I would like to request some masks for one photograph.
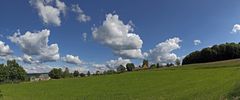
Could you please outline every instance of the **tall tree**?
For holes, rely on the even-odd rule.
[[[78,77],[79,75],[79,71],[75,70],[73,74],[74,77]]]
[[[156,66],[158,68],[160,68],[161,67],[158,62]]]
[[[3,82],[7,80],[8,76],[7,76],[9,71],[7,70],[6,69],[5,65],[4,64],[0,64],[0,82]]]
[[[176,59],[175,63],[178,67],[181,63],[180,59]]]
[[[135,65],[132,63],[127,63],[126,65],[127,71],[133,71],[135,69]]]
[[[53,79],[58,79],[62,78],[63,74],[63,73],[61,68],[57,69],[58,68],[53,68],[49,73],[48,75]]]
[[[24,81],[26,78],[27,73],[26,72],[23,68],[23,67],[20,66],[16,61],[17,60],[9,60],[7,61],[6,70],[10,72],[6,73],[8,74],[8,78],[13,82],[18,81]]]
[[[89,70],[87,73],[87,76],[90,76],[91,74]]]
[[[149,67],[148,60],[143,59],[145,60],[143,60],[142,68],[147,69]]]
[[[25,81],[27,78],[27,74],[23,67],[19,65],[16,61],[17,60],[8,60],[6,65],[2,64],[0,64],[0,83],[5,82],[16,82]]]
[[[68,68],[66,67],[63,73],[63,78],[66,78],[71,76],[71,75]]]

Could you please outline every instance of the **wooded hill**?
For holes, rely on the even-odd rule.
[[[240,43],[236,44],[238,43],[224,43],[226,44],[215,45],[211,47],[205,48],[200,51],[196,51],[191,53],[184,58],[182,62],[183,65],[186,64],[200,63],[216,61],[225,60],[231,59],[240,58]]]

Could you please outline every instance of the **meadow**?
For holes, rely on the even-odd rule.
[[[238,90],[240,82],[240,62],[239,58],[234,60],[230,60],[210,63],[194,64],[171,68],[166,68],[146,70],[130,72],[127,72],[120,74],[97,76],[86,77],[82,78],[74,78],[55,80],[36,82],[31,82],[16,84],[10,84],[0,85],[1,94],[4,96],[0,99],[7,100],[220,100],[227,99],[225,98],[232,94],[236,95]]]

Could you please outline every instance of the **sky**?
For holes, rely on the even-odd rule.
[[[217,44],[229,42],[239,42],[240,34],[240,0],[153,0],[149,1],[145,0],[59,0],[18,0],[14,1],[8,0],[2,0],[0,4],[0,63],[4,63],[8,60],[15,59],[21,64],[28,73],[34,73],[47,72],[53,68],[63,68],[68,67],[72,70],[78,70],[82,72],[90,71],[94,72],[98,70],[103,71],[103,70],[114,69],[121,64],[124,65],[131,62],[139,66],[143,59],[147,59],[152,63],[157,63],[164,64],[175,61],[177,59],[181,59],[188,54],[194,51]]]

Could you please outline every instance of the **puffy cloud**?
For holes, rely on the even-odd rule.
[[[81,63],[77,56],[68,55],[70,56],[65,55],[67,56],[62,60],[66,59],[68,59],[69,63],[76,64],[76,62],[80,63],[81,65],[71,66],[67,66],[57,67],[55,66],[42,63],[24,63],[23,66],[25,70],[29,73],[44,73],[48,72],[53,68],[61,68],[63,70],[67,67],[69,68],[70,72],[77,70],[80,72],[86,73],[88,71],[94,72],[98,71],[103,72],[103,71],[111,69],[111,70],[115,70],[118,66],[122,65],[126,66],[127,63],[131,63],[132,62],[128,59],[125,59],[119,58],[115,60],[111,60],[107,61],[103,64],[89,63]],[[30,62],[32,62],[31,57],[27,56],[25,57],[29,59],[27,60]],[[1,56],[0,58],[1,60]],[[68,60],[64,60],[66,61]]]
[[[97,28],[93,28],[93,32],[92,33],[95,40],[100,41],[100,43],[104,44],[108,46],[113,49],[113,52],[121,57],[128,58],[142,58],[141,50],[143,42],[139,36],[138,34],[132,33],[133,31],[133,29],[131,25],[129,24],[124,25],[123,21],[119,20],[119,16],[117,15],[107,14],[106,16],[106,20],[104,21],[102,26],[100,26]],[[135,54],[137,55],[134,55]]]
[[[200,40],[194,40],[193,43],[194,41],[194,45],[198,45],[202,43],[201,42]]]
[[[83,40],[86,41],[87,39],[87,33],[82,33]]]
[[[131,63],[130,59],[124,59],[120,57],[119,58],[115,60],[111,60],[107,61],[103,64],[97,64],[93,63],[88,65],[90,67],[92,67],[92,72],[100,71],[101,72],[111,69],[109,70],[117,70],[115,69],[121,65],[126,66],[127,63]]]
[[[53,68],[61,68],[63,70],[66,68],[64,67],[57,66],[53,65],[43,64],[37,63],[33,63],[35,64],[22,64],[23,68],[25,69],[27,73],[46,73],[50,72]],[[69,69],[72,73],[72,69],[74,69],[74,67],[69,67]]]
[[[54,44],[48,45],[49,40],[48,38],[50,35],[50,30],[44,29],[44,30],[36,32],[30,32],[28,31],[23,35],[22,36],[20,32],[16,32],[14,35],[9,37],[10,40],[14,43],[18,44],[22,50],[25,55],[25,58],[29,58],[29,56],[33,56],[37,62],[42,62],[55,61],[59,59],[60,58],[58,45],[56,44]],[[28,56],[26,56],[27,54]],[[27,59],[26,60],[27,62]]]
[[[5,61],[10,60],[22,61],[24,60],[20,57],[12,55],[7,55],[5,56],[0,56],[0,59]]]
[[[175,38],[172,38],[160,43],[157,45],[156,46],[154,49],[149,50],[149,52],[144,53],[145,58],[150,60],[151,61],[155,63],[162,63],[162,64],[166,63],[173,62],[178,58],[176,54],[172,53],[172,51],[180,48],[180,47],[179,43],[183,40],[181,40],[177,37],[173,37]]]
[[[52,2],[55,0],[31,0],[30,3],[32,5],[38,10],[38,15],[40,16],[44,23],[48,24],[52,24],[58,26],[62,25],[61,24],[61,21],[60,14],[63,13],[65,14],[66,12],[66,7],[65,3],[58,0],[54,3]],[[55,4],[56,7],[55,8],[53,4]]]
[[[59,10],[63,12],[64,16],[66,14],[66,10],[67,8],[64,2],[59,1],[61,0],[56,0],[56,5]]]
[[[63,61],[67,62],[65,63],[75,64],[79,65],[83,63],[79,58],[78,56],[68,55],[65,56],[67,57],[63,57]]]
[[[103,72],[110,69],[104,64],[91,64],[90,66],[92,67],[91,72],[95,73],[97,71]]]
[[[32,63],[33,59],[32,61],[32,57],[26,54],[24,54],[22,58],[24,62],[28,63]]]
[[[115,69],[119,66],[121,65],[126,66],[127,63],[131,63],[132,62],[128,59],[122,59],[121,57],[116,60],[111,60],[106,62],[106,67],[110,68],[108,69],[113,69],[111,68]]]
[[[11,54],[13,52],[8,45],[4,45],[6,44],[2,41],[0,41],[0,56],[5,56]]]
[[[41,62],[38,60],[34,60],[32,56],[25,54],[21,57],[21,58],[24,63],[33,64],[39,64]]]
[[[81,73],[87,73],[87,71],[89,71],[87,68],[83,67],[68,67],[70,72],[73,72],[77,70],[78,71]]]
[[[92,64],[92,65],[94,68],[102,70],[107,69],[106,65],[104,64]]]
[[[91,17],[85,14],[83,10],[80,8],[78,4],[74,4],[76,5],[72,5],[72,11],[78,14],[77,20],[80,22],[86,22],[91,20]]]
[[[232,33],[239,33],[240,31],[240,25],[239,24],[235,24],[233,27],[231,34]]]
[[[23,68],[28,72],[26,73],[47,73],[53,69],[54,68],[62,68],[60,69],[65,70],[66,67],[68,68],[70,72],[74,72],[76,70],[80,72],[82,72],[86,73],[88,70],[88,68],[84,67],[75,66],[67,67],[69,66],[63,66],[51,65],[38,63],[35,63],[31,64],[22,64]]]
[[[123,58],[130,59],[139,58],[143,58],[143,56],[141,50],[142,49],[132,49],[128,50],[120,50],[112,51],[117,55],[118,55]]]
[[[49,72],[53,67],[54,69],[54,67],[44,64],[27,64],[23,65],[23,66],[27,73],[45,73]]]

